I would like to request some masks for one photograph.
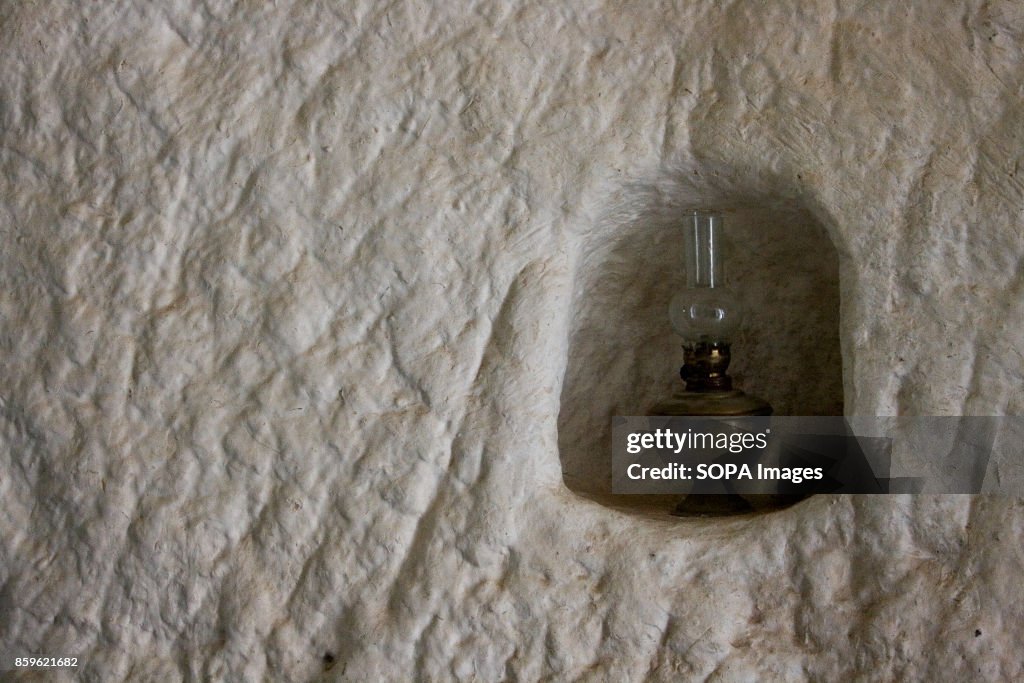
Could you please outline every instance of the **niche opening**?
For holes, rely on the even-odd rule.
[[[623,185],[604,208],[603,217],[585,237],[574,286],[572,327],[558,422],[559,449],[564,482],[572,491],[601,499],[611,493],[611,417],[643,414],[656,402],[669,396],[680,384],[678,373],[682,360],[681,340],[674,334],[668,320],[669,300],[685,282],[680,225],[688,208],[711,205],[727,214],[728,275],[745,305],[745,323],[733,343],[732,377],[741,389],[770,401],[777,415],[843,415],[843,379],[839,329],[840,303],[840,261],[821,210],[780,180],[745,182],[731,173],[703,166],[683,165]],[[616,496],[615,507],[651,504],[640,497]]]

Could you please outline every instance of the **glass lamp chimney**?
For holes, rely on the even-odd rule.
[[[684,228],[684,261],[686,273],[686,288],[674,297],[670,306],[670,318],[673,328],[683,339],[686,346],[702,343],[730,343],[742,321],[742,311],[737,299],[727,286],[724,269],[723,215],[704,211],[694,211],[687,218]]]

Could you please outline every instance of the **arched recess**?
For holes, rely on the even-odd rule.
[[[687,208],[713,207],[726,213],[727,273],[741,295],[746,311],[744,328],[733,344],[732,376],[740,388],[771,401],[777,415],[843,415],[843,373],[840,340],[840,258],[829,229],[830,217],[794,185],[764,173],[742,172],[694,162],[676,164],[620,185],[602,209],[600,220],[582,235],[574,285],[571,333],[558,422],[560,457],[564,481],[571,490],[588,495],[610,493],[610,417],[640,414],[678,387],[682,350],[668,322],[668,301],[685,282],[680,225]]]

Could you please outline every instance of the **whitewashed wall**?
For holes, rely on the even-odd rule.
[[[854,669],[866,680],[1014,680],[1023,677],[1022,503],[1001,498],[816,498],[780,513],[742,520],[677,520],[608,508],[565,488],[600,491],[607,467],[599,437],[606,415],[651,401],[669,389],[679,360],[662,312],[676,275],[663,216],[690,201],[724,201],[738,211],[739,234],[770,250],[745,266],[755,311],[766,327],[745,333],[744,382],[788,410],[869,414],[1024,413],[1024,96],[1024,12],[1017,2],[538,3],[534,2],[5,3],[0,12],[0,651],[78,656],[88,680],[599,680],[839,680]],[[781,349],[824,339],[809,389]],[[814,310],[809,328],[793,311]]]

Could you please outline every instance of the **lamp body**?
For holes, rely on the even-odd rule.
[[[669,312],[672,327],[683,339],[684,361],[679,373],[685,384],[669,398],[652,407],[647,413],[653,416],[707,416],[730,417],[771,415],[773,410],[768,402],[734,388],[727,371],[731,358],[731,343],[743,320],[741,300],[728,285],[725,276],[724,219],[721,214],[703,211],[695,211],[688,215],[684,228],[684,263],[686,270],[686,287],[672,299]],[[683,499],[673,511],[678,515],[717,515],[742,513],[771,502],[768,498],[755,496],[691,494]]]

